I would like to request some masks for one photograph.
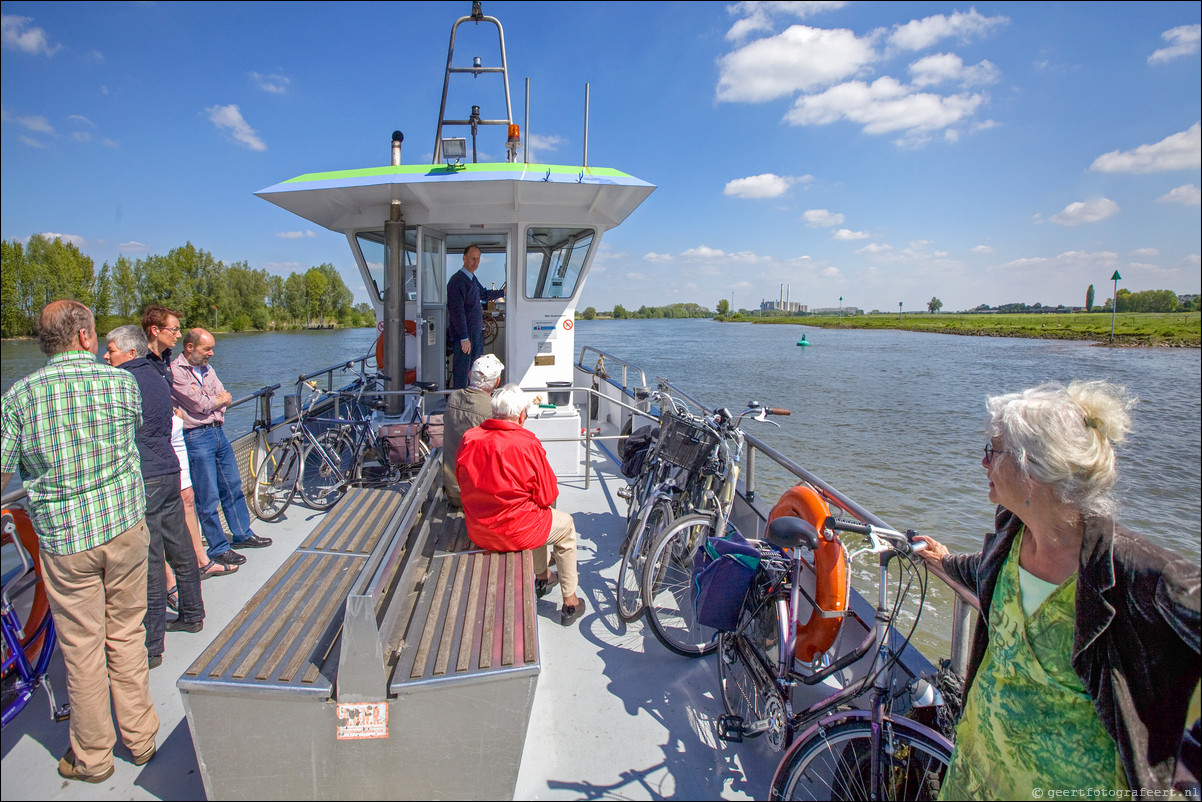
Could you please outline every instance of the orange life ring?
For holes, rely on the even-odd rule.
[[[12,516],[20,543],[31,556],[38,580],[35,586],[31,608],[23,626],[25,634],[21,644],[29,661],[36,661],[46,631],[41,628],[44,620],[49,614],[49,604],[42,575],[42,565],[38,539],[26,510],[18,507],[4,509],[3,514]],[[3,542],[9,541],[12,537],[6,533],[2,537]]]
[[[824,535],[814,553],[815,594],[814,598],[821,609],[828,612],[841,612],[847,609],[850,590],[845,550],[837,535],[828,540]],[[843,617],[821,617],[817,610],[812,610],[808,621],[798,623],[794,653],[798,660],[808,663],[827,651],[834,645],[843,623]],[[830,514],[829,506],[815,490],[805,485],[798,485],[786,491],[771,511],[768,522],[783,516],[799,517],[809,522],[821,533],[826,519]]]
[[[382,365],[384,361],[383,354],[384,335],[381,331],[377,339],[374,351],[376,359],[377,365]],[[414,337],[416,342],[417,327],[415,321],[411,320],[404,320],[404,327],[406,335]],[[406,369],[404,381],[406,385],[412,385],[417,379],[417,373],[415,369]]]

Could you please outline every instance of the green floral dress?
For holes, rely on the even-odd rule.
[[[1019,576],[1020,532],[1002,569],[993,596],[989,618],[989,645],[965,704],[963,715],[956,731],[955,751],[939,799],[1047,799],[1051,789],[1127,789],[1127,781],[1113,740],[1105,730],[1085,689],[1071,664],[1075,614],[1076,572],[1050,594],[1029,618],[1022,608]]]

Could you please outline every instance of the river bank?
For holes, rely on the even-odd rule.
[[[746,317],[735,315],[721,319],[725,322],[748,322],[760,324],[792,324],[827,329],[877,329],[997,337],[1091,341],[1110,346],[1111,317],[1110,313],[1047,313],[1043,314],[885,314],[836,317],[822,316],[787,317]],[[1177,313],[1125,313],[1117,315],[1114,324],[1114,347],[1169,347],[1202,348],[1202,312]]]

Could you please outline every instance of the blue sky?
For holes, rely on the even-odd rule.
[[[607,235],[580,304],[601,309],[693,301],[712,308],[721,297],[750,308],[789,285],[790,299],[816,307],[920,310],[935,295],[948,311],[1007,302],[1081,305],[1092,282],[1099,302],[1110,296],[1115,269],[1129,290],[1202,291],[1199,189],[1202,179],[1200,3],[529,3],[485,1],[484,10],[505,25],[515,119],[522,121],[526,77],[531,78],[531,160],[579,165],[583,153],[584,83],[590,82],[589,164],[620,169],[659,186],[623,226]],[[346,241],[253,196],[255,191],[307,172],[386,165],[392,130],[405,132],[404,162],[429,163],[450,29],[471,3],[4,3],[2,7],[2,237],[8,241],[46,232],[69,238],[99,264],[160,253],[189,241],[220,259],[283,274],[331,261],[365,300]],[[496,59],[492,28],[461,27],[456,61]],[[498,85],[485,75],[477,100],[452,92],[450,109],[481,103],[484,116],[503,116]],[[480,158],[504,159],[499,129],[485,128]]]

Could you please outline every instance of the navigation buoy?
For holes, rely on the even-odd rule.
[[[803,333],[801,340],[797,342],[796,346],[808,346],[811,344],[807,341],[805,333]]]

